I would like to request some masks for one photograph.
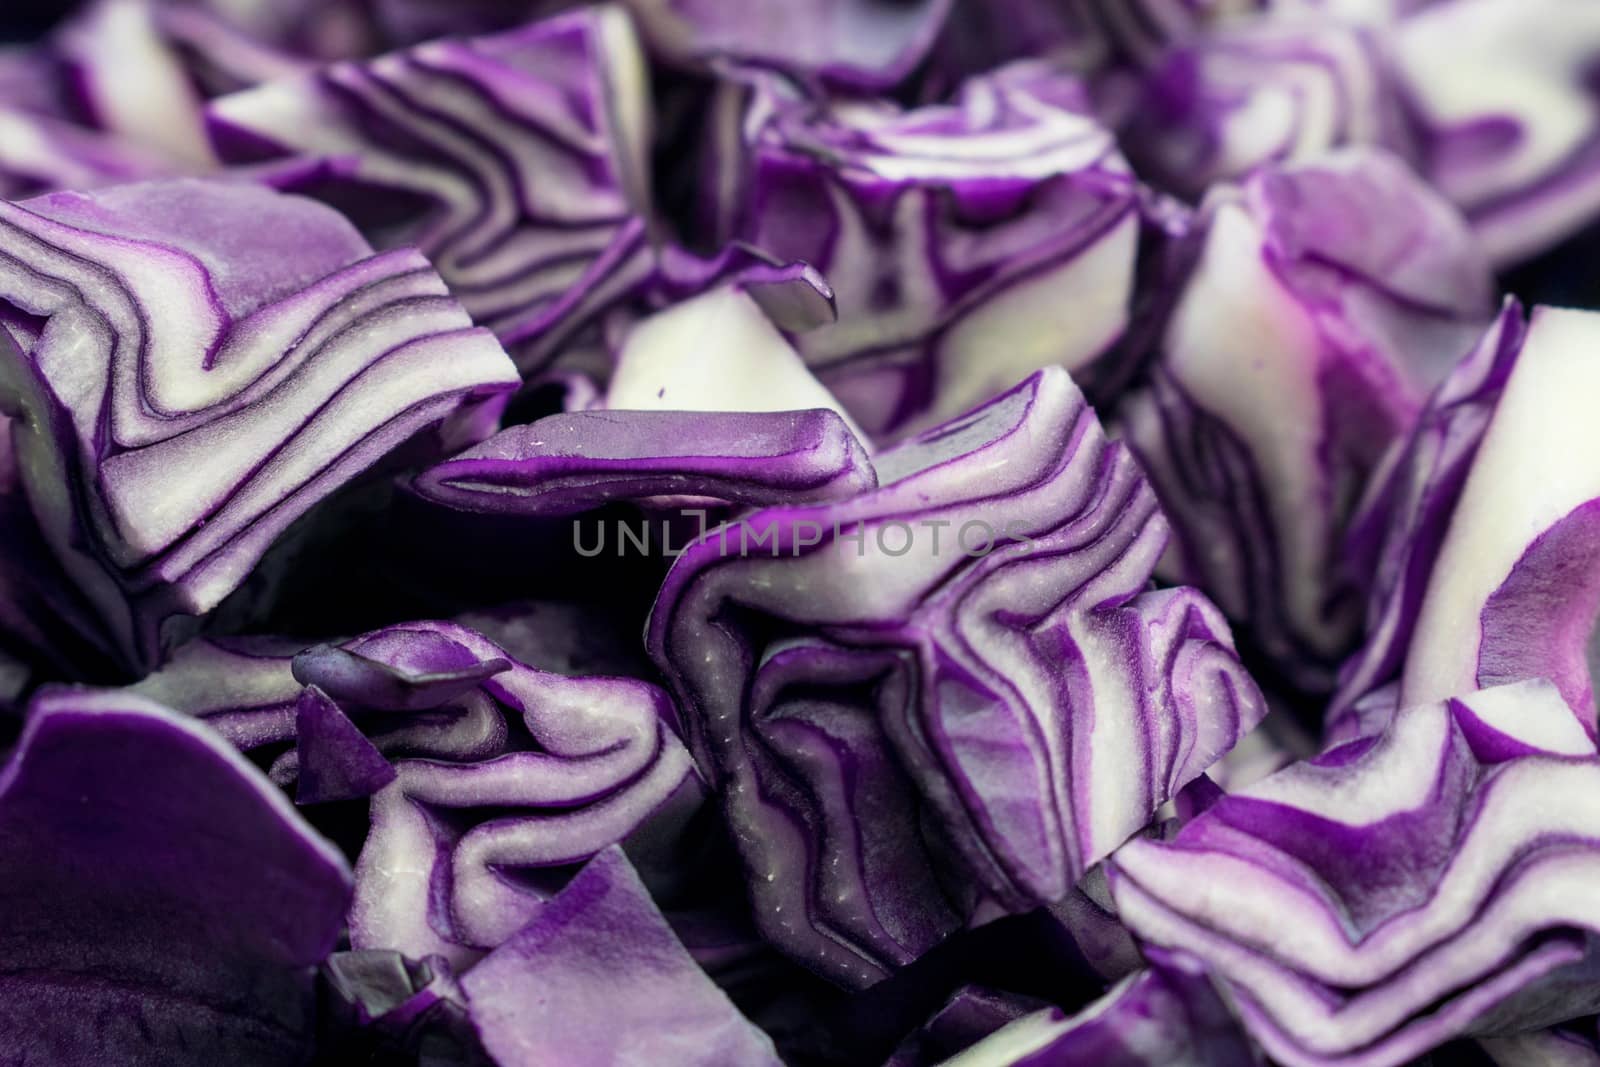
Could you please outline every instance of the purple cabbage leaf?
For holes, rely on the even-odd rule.
[[[314,1035],[313,971],[337,945],[351,891],[351,874],[343,858],[299,817],[281,793],[209,729],[131,694],[54,688],[35,700],[21,740],[0,773],[0,852],[7,860],[0,900],[4,974],[0,978],[0,1047],[16,1063],[161,1065],[308,1063]]]
[[[1234,659],[1228,628],[1207,600],[1190,589],[1150,590],[1147,582],[1167,538],[1153,495],[1124,447],[1108,441],[1070,378],[1059,368],[1043,371],[986,407],[875,458],[881,488],[838,503],[761,510],[705,534],[677,559],[656,604],[647,636],[652,655],[674,685],[693,750],[717,790],[747,871],[762,934],[798,960],[846,985],[868,985],[915,958],[983,910],[1021,910],[1063,898],[1090,866],[1147,823],[1160,805],[1229,749],[1265,712],[1259,692]]]
[[[670,494],[709,498],[721,503],[759,506],[846,498],[876,487],[876,477],[863,448],[838,414],[825,410],[762,413],[744,412],[590,411],[550,416],[535,423],[509,429],[421,475],[414,484],[425,497],[462,509],[540,516],[574,515],[614,500],[635,500]]]
[[[539,342],[636,283],[647,258],[648,77],[629,20],[617,10],[597,6],[490,36],[432,41],[374,59],[333,64],[303,78],[280,80],[219,98],[207,106],[206,118],[218,153],[240,171],[280,189],[316,196],[346,211],[378,248],[415,245],[430,259],[476,323],[491,328],[526,368],[545,359]]]
[[[612,843],[624,842],[642,864],[672,855],[673,841],[701,802],[702,786],[674,729],[675,713],[665,693],[649,683],[625,678],[560,676],[523,665],[480,634],[449,622],[416,622],[389,627],[346,641],[291,652],[284,642],[225,640],[191,643],[168,666],[132,689],[202,719],[270,767],[269,776],[308,804],[371,795],[370,826],[358,861],[349,935],[355,949],[393,949],[418,960],[438,954],[460,972],[522,927],[578,865]]]
[[[1513,1034],[1596,1013],[1594,934],[1600,927],[1585,886],[1592,882],[1600,824],[1600,756],[1554,687],[1543,681],[1504,686],[1398,711],[1375,733],[1353,739],[1218,801],[1167,841],[1140,837],[1119,850],[1111,861],[1111,886],[1120,917],[1144,945],[1190,953],[1221,981],[1252,1035],[1275,1061],[1290,1067],[1396,1067],[1457,1036]]]
[[[517,385],[515,370],[491,335],[473,325],[418,253],[406,250],[374,255],[346,221],[320,205],[250,187],[188,180],[127,186],[88,195],[62,193],[0,208],[0,241],[10,264],[0,275],[0,397],[16,417],[9,425],[23,485],[41,534],[73,585],[98,616],[98,640],[130,670],[148,670],[183,631],[182,616],[204,616],[240,585],[296,518],[421,434],[453,442],[478,410]]]
[[[746,1020],[700,968],[675,935],[621,849],[609,848],[600,852],[530,920],[461,977],[472,1021],[486,1049],[504,1067],[562,1062],[671,1067],[705,1064],[776,1067],[780,1064],[769,1037]]]
[[[1343,548],[1351,570],[1369,576],[1361,647],[1341,665],[1338,688],[1327,710],[1330,725],[1375,691],[1398,679],[1436,560],[1479,446],[1524,342],[1527,320],[1520,306],[1509,300],[1497,321],[1433,394],[1407,438],[1396,444],[1374,474],[1364,499],[1350,523]]]
[[[1246,633],[1250,642],[1292,687],[1316,692],[1332,689],[1336,664],[1357,639],[1362,580],[1341,567],[1340,544],[1362,491],[1391,444],[1405,436],[1436,385],[1469,350],[1492,314],[1492,279],[1461,218],[1391,156],[1348,149],[1310,163],[1260,170],[1240,186],[1214,189],[1193,239],[1195,250],[1147,387],[1119,408],[1126,438],[1143,462],[1175,532],[1175,549],[1162,574],[1203,588]]]
[[[1041,63],[1023,63],[966,82],[953,102],[904,111],[884,101],[817,101],[780,92],[771,79],[756,82],[744,95],[743,112],[714,155],[721,202],[719,227],[782,259],[805,261],[823,273],[838,296],[839,321],[794,339],[807,363],[869,435],[898,438],[944,422],[1003,391],[1042,366],[1062,365],[1086,383],[1099,371],[1119,371],[1116,348],[1130,325],[1144,215],[1140,189],[1108,130],[1094,118],[1082,83]]]
[[[1491,381],[1511,365],[1474,455],[1428,574],[1400,673],[1402,704],[1425,703],[1459,692],[1532,678],[1552,680],[1590,736],[1597,732],[1591,647],[1600,605],[1600,480],[1587,472],[1593,423],[1580,404],[1594,376],[1592,354],[1600,332],[1600,317],[1592,312],[1537,308],[1523,329],[1514,309],[1483,344],[1495,353]]]

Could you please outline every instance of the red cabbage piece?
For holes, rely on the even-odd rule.
[[[85,189],[118,182],[159,177],[208,166],[212,161],[199,118],[199,98],[187,80],[180,56],[170,47],[162,34],[157,10],[146,0],[93,0],[64,21],[45,41],[0,51],[0,198],[17,199],[63,188]]]
[[[1369,576],[1362,645],[1340,668],[1338,688],[1328,710],[1330,726],[1364,697],[1398,678],[1433,569],[1473,461],[1524,342],[1527,321],[1520,305],[1510,299],[1495,324],[1433,394],[1407,439],[1396,444],[1376,473],[1345,538],[1345,552],[1353,572]]]
[[[1146,76],[1127,136],[1128,152],[1142,175],[1172,190],[1197,199],[1213,183],[1241,178],[1260,165],[1307,162],[1330,148],[1356,144],[1379,144],[1403,151],[1409,141],[1377,28],[1359,26],[1337,18],[1286,18],[1266,16],[1223,27],[1166,51]]]
[[[1235,661],[1227,625],[1204,597],[1188,589],[1150,590],[1149,576],[1166,543],[1166,526],[1131,455],[1108,439],[1065,371],[1052,367],[985,407],[875,458],[882,487],[840,503],[763,510],[708,533],[677,559],[658,599],[648,631],[649,649],[676,689],[696,755],[720,791],[765,937],[807,965],[847,985],[867,985],[915,958],[989,903],[1017,911],[1064,897],[1088,867],[1146,824],[1160,805],[1229,749],[1265,711],[1258,690]]]
[[[1406,434],[1430,393],[1477,339],[1492,313],[1492,279],[1461,218],[1397,161],[1378,152],[1348,150],[1311,163],[1259,171],[1241,186],[1219,189],[1208,202],[1188,273],[1146,389],[1120,409],[1128,440],[1142,460],[1176,532],[1176,551],[1163,573],[1204,588],[1293,686],[1312,690],[1330,689],[1336,662],[1355,640],[1361,580],[1340,567],[1339,544],[1361,492],[1391,444]]]
[[[1596,713],[1590,651],[1600,606],[1600,481],[1592,471],[1594,426],[1581,401],[1597,383],[1593,354],[1600,341],[1600,314],[1539,307],[1522,333],[1513,311],[1484,344],[1487,351],[1502,343],[1516,346],[1514,352],[1497,351],[1496,365],[1514,359],[1468,472],[1428,575],[1400,674],[1402,704],[1432,701],[1453,693],[1531,678],[1551,679],[1589,734],[1596,733]]]
[[[635,283],[643,261],[648,129],[648,78],[628,19],[616,10],[597,6],[493,36],[434,41],[367,61],[334,64],[306,78],[279,81],[217,99],[206,108],[213,141],[222,157],[277,188],[314,195],[347,211],[377,247],[415,245],[430,258],[475,322],[493,329],[526,368],[544,357],[536,342]]]
[[[747,105],[741,143],[724,151],[722,180],[737,192],[724,203],[734,233],[779,257],[805,261],[823,272],[838,296],[839,322],[795,339],[807,362],[869,434],[898,437],[941,423],[1000,393],[1042,366],[1059,365],[1085,377],[1109,356],[1129,325],[1142,223],[1139,187],[1109,132],[1093,117],[1081,82],[1042,64],[1022,64],[967,82],[953,103],[903,111],[884,101],[819,102],[785,98],[766,83],[757,87]]]
[[[414,485],[423,496],[459,509],[532,516],[574,515],[616,500],[638,500],[671,493],[728,503],[757,506],[846,498],[877,486],[876,477],[864,449],[841,418],[830,410],[765,413],[741,412],[596,411],[551,416],[529,425],[512,427],[419,476]]]
[[[515,370],[491,335],[474,326],[415,250],[374,254],[345,220],[320,205],[247,186],[187,180],[126,186],[89,195],[63,193],[0,208],[0,394],[10,410],[26,414],[9,425],[23,483],[40,531],[76,588],[97,613],[101,639],[131,671],[148,670],[173,640],[179,616],[205,616],[239,585],[296,518],[418,436],[463,419],[519,384]]]
[[[748,245],[732,242],[714,256],[702,257],[674,244],[652,246],[642,224],[635,224],[627,248],[597,264],[585,285],[572,289],[542,317],[551,327],[534,330],[537,339],[517,349],[519,360],[529,376],[541,373],[556,380],[576,372],[601,385],[611,383],[603,406],[673,410],[784,410],[839,405],[811,377],[779,331],[802,333],[835,321],[834,294],[819,272],[803,262],[780,262]],[[759,364],[770,372],[775,348],[789,352],[783,362],[796,364],[801,374],[785,371],[756,392],[739,372]],[[655,383],[615,381],[629,369],[669,379]],[[706,347],[714,337],[716,358],[706,358]],[[737,404],[723,393],[731,387]]]
[[[471,1017],[487,1051],[504,1067],[562,1062],[672,1067],[705,1064],[780,1067],[770,1038],[746,1020],[698,966],[670,928],[621,850],[612,847],[596,855],[542,911],[462,977]]]
[[[550,887],[538,878],[540,870],[555,875],[652,822],[665,827],[700,795],[688,755],[671,731],[672,705],[661,691],[643,682],[612,678],[565,678],[515,664],[483,637],[447,623],[391,627],[333,649],[316,649],[295,659],[298,678],[338,694],[343,706],[362,712],[377,748],[395,756],[397,779],[373,798],[372,825],[357,866],[357,893],[350,920],[352,942],[359,948],[394,948],[416,957],[437,953],[461,967],[520,929],[542,906]],[[394,676],[367,669],[373,663],[412,679],[410,691],[398,700],[392,690]],[[463,684],[475,670],[468,661],[491,668],[470,687]],[[338,663],[340,652],[364,664]],[[371,724],[392,721],[387,731]]]
[[[1137,838],[1112,857],[1111,886],[1121,918],[1144,944],[1189,952],[1225,985],[1244,1022],[1274,1061],[1293,1067],[1400,1065],[1459,1035],[1513,1034],[1594,1013],[1600,1002],[1592,947],[1600,922],[1589,891],[1600,859],[1600,754],[1549,683],[1530,681],[1402,710],[1381,732],[1349,741],[1217,802],[1168,841]]]
[[[577,864],[620,841],[642,862],[672,852],[675,836],[701,802],[702,788],[687,751],[674,733],[674,711],[667,695],[651,683],[618,677],[566,677],[527,666],[475,631],[443,621],[393,625],[347,641],[293,652],[283,641],[212,640],[187,644],[169,665],[132,689],[202,718],[234,743],[270,762],[270,777],[310,804],[372,793],[370,829],[358,861],[349,936],[357,949],[393,949],[418,960],[435,954],[462,970],[528,922]],[[388,773],[376,766],[370,748],[383,755]]]
[[[1463,209],[1493,260],[1500,266],[1528,258],[1572,235],[1600,215],[1600,102],[1594,90],[1593,72],[1600,59],[1600,7],[1552,0],[1452,0],[1433,4],[1395,28],[1393,46],[1407,104],[1421,133],[1421,170],[1440,191]]]
[[[388,628],[340,646],[321,645],[305,650],[295,657],[292,668],[295,678],[309,686],[319,687],[340,700],[375,709],[410,712],[436,708],[477,688],[482,682],[511,670],[511,662],[489,646],[474,641],[466,645],[443,634],[448,628],[425,626]]]
[[[44,40],[0,56],[0,191],[8,200],[63,189],[82,190],[123,181],[209,171],[218,163],[208,143],[202,111],[204,97],[311,70],[319,48],[341,53],[367,48],[371,34],[339,32],[336,25],[360,22],[355,5],[341,3],[249,5],[161,0],[93,0],[81,5]]]
[[[260,773],[209,730],[148,702],[125,694],[52,689],[35,701],[21,741],[0,773],[0,849],[7,873],[0,883],[0,948],[6,961],[0,983],[0,1045],[14,1063],[209,1067],[217,1063],[300,1064],[310,1060],[313,1034],[312,970],[336,947],[351,889],[350,870],[333,846],[316,835]]]
[[[1211,980],[1193,960],[1171,953],[1153,953],[1152,966],[1122,980],[1101,998],[1071,1017],[1058,1008],[1049,1008],[1021,1018],[944,1063],[944,1067],[1051,1067],[1072,1064],[1092,1064],[1096,1067],[1248,1067],[1262,1063],[1259,1053],[1244,1034]]]
[[[164,37],[158,7],[147,0],[91,0],[53,35],[51,45],[74,108],[90,125],[162,154],[176,166],[207,167],[215,162],[206,140],[200,115],[201,99],[184,68],[181,58]]]
[[[126,690],[201,720],[236,747],[246,751],[295,740],[298,700],[305,687],[292,674],[292,659],[305,643],[280,638],[236,638],[196,639],[180,646],[163,666]]]

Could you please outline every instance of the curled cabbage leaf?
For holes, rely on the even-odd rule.
[[[1395,1067],[1459,1035],[1515,1034],[1597,1011],[1593,944],[1600,920],[1589,890],[1600,862],[1600,756],[1553,686],[1528,681],[1399,711],[1379,731],[1339,745],[1217,802],[1167,840],[1136,838],[1112,857],[1110,879],[1120,917],[1143,944],[1191,953],[1225,986],[1243,1021],[1274,1061],[1293,1067]]]
[[[518,385],[516,371],[490,333],[476,328],[414,249],[375,255],[346,221],[325,207],[249,186],[182,180],[126,186],[89,195],[60,193],[0,209],[0,398],[14,414],[10,427],[23,485],[42,536],[98,618],[102,642],[134,673],[150,669],[173,641],[180,616],[204,616],[236,589],[296,518],[421,434],[438,431],[450,441],[481,407]]]
[[[0,947],[6,961],[0,981],[0,1042],[13,1062],[64,1064],[115,1063],[138,1067],[204,1067],[219,1063],[295,1064],[309,1062],[314,1034],[312,971],[336,947],[351,891],[350,869],[332,845],[315,834],[259,772],[208,729],[130,694],[60,689],[36,698],[19,745],[0,772],[0,854],[5,855],[6,877],[0,881]]]
[[[812,370],[870,435],[900,437],[948,420],[1003,391],[1042,366],[1061,365],[1086,381],[1118,344],[1129,324],[1143,218],[1138,185],[1109,132],[1093,117],[1081,82],[1042,64],[1021,64],[965,83],[954,103],[902,111],[883,101],[816,102],[783,96],[768,83],[758,84],[747,103],[740,144],[724,150],[718,165],[733,172],[722,180],[738,192],[725,202],[733,233],[776,256],[807,262],[822,272],[837,293],[839,320],[794,340]]]
[[[635,501],[651,508],[771,505],[848,497],[878,484],[860,433],[828,391],[815,379],[778,327],[806,330],[832,318],[831,292],[810,267],[757,265],[735,269],[702,261],[709,289],[617,329],[616,355],[605,394],[590,396],[581,408],[511,428],[417,476],[411,487],[423,498],[463,511],[532,517],[577,515],[613,501]],[[678,271],[677,280],[690,285],[694,271]]]
[[[881,488],[838,503],[761,510],[705,534],[677,559],[660,594],[647,632],[650,652],[674,686],[697,759],[717,787],[747,872],[762,933],[794,958],[846,985],[867,985],[918,956],[969,919],[984,900],[1015,911],[1064,898],[1087,868],[1144,825],[1160,805],[1229,749],[1265,712],[1259,693],[1235,660],[1227,626],[1206,598],[1188,589],[1150,590],[1149,577],[1167,538],[1153,495],[1123,446],[1109,442],[1066,372],[1051,367],[985,407],[875,458]]]
[[[374,59],[334,64],[303,78],[277,81],[216,99],[207,108],[207,121],[220,156],[277,188],[320,197],[346,211],[377,247],[417,246],[433,263],[475,322],[491,328],[526,368],[545,358],[538,342],[635,283],[648,261],[645,229],[649,90],[642,57],[627,18],[612,8],[594,7],[487,37],[436,40]]]
[[[702,786],[673,727],[674,711],[665,693],[647,682],[615,677],[566,677],[527,666],[475,631],[444,621],[394,625],[347,641],[303,649],[280,640],[223,639],[191,642],[164,668],[130,689],[205,720],[226,738],[270,766],[270,779],[295,789],[303,804],[371,795],[371,824],[356,866],[356,893],[349,920],[351,941],[357,949],[391,949],[418,960],[437,955],[460,972],[521,927],[580,864],[613,842],[623,842],[642,865],[672,854],[677,834],[701,803]]]
[[[1121,411],[1128,440],[1145,466],[1176,533],[1175,552],[1162,573],[1204,588],[1234,621],[1247,625],[1247,640],[1295,688],[1331,689],[1335,665],[1356,639],[1362,583],[1340,566],[1340,542],[1361,491],[1389,447],[1408,431],[1430,392],[1471,347],[1492,316],[1492,279],[1461,218],[1396,160],[1379,152],[1348,150],[1309,163],[1259,171],[1241,186],[1221,188],[1209,199],[1186,279],[1163,337],[1148,389],[1127,399]]]

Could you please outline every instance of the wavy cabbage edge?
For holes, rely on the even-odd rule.
[[[1129,327],[1144,220],[1139,186],[1110,133],[1092,114],[1087,88],[1078,78],[1041,63],[1020,63],[965,82],[952,102],[903,111],[885,101],[817,101],[774,78],[749,76],[727,86],[738,119],[712,148],[715,183],[707,183],[718,230],[785,258],[803,260],[822,272],[839,297],[839,322],[794,339],[811,369],[870,435],[900,439],[952,419],[1046,365],[1063,365],[1084,383],[1117,369],[1116,348]]]
[[[1120,916],[1141,943],[1191,954],[1222,982],[1244,1023],[1273,1060],[1293,1067],[1396,1066],[1458,1036],[1516,1034],[1593,1013],[1600,1007],[1593,944],[1600,922],[1588,890],[1600,860],[1600,756],[1554,686],[1537,680],[1494,688],[1393,713],[1379,728],[1219,801],[1168,839],[1138,838],[1117,852],[1110,865],[1110,883]]]
[[[665,691],[628,678],[568,677],[527,667],[476,631],[448,622],[423,621],[387,627],[344,642],[292,652],[280,642],[194,642],[167,668],[133,688],[202,719],[236,744],[269,760],[271,780],[295,788],[302,804],[370,795],[370,826],[355,868],[356,892],[349,919],[351,944],[358,950],[394,949],[418,961],[436,955],[460,973],[525,925],[579,864],[618,841],[647,854],[670,849],[676,834],[700,804],[703,791],[687,751],[673,731],[674,709]]]
[[[845,985],[869,985],[963,925],[985,901],[1013,911],[1064,897],[1088,867],[1146,824],[1159,806],[1228,750],[1265,713],[1260,694],[1234,657],[1228,628],[1209,601],[1191,589],[1151,590],[1148,579],[1167,537],[1153,494],[1124,447],[1109,441],[1067,373],[1055,367],[959,420],[875,457],[882,487],[837,504],[760,510],[706,534],[674,563],[651,616],[648,647],[676,692],[693,750],[718,792],[746,867],[761,931],[784,951]]]
[[[281,79],[219,98],[206,106],[206,124],[218,155],[240,172],[279,189],[319,197],[347,211],[378,248],[415,245],[429,258],[475,322],[493,330],[529,374],[542,368],[579,322],[641,283],[652,267],[648,239],[649,76],[628,18],[612,7],[597,6],[487,36],[431,41],[372,59],[336,63],[299,78]]]
[[[342,217],[319,205],[248,186],[181,180],[124,186],[94,194],[63,193],[0,207],[0,398],[15,415],[10,425],[20,478],[39,529],[74,588],[93,607],[99,642],[132,673],[145,673],[182,634],[177,616],[205,616],[240,585],[294,520],[417,436],[470,413],[519,383],[513,367],[489,332],[476,328],[423,257],[412,249],[375,255]]]

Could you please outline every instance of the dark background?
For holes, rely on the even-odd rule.
[[[0,0],[0,41],[28,40],[42,33],[74,6],[71,0]]]

